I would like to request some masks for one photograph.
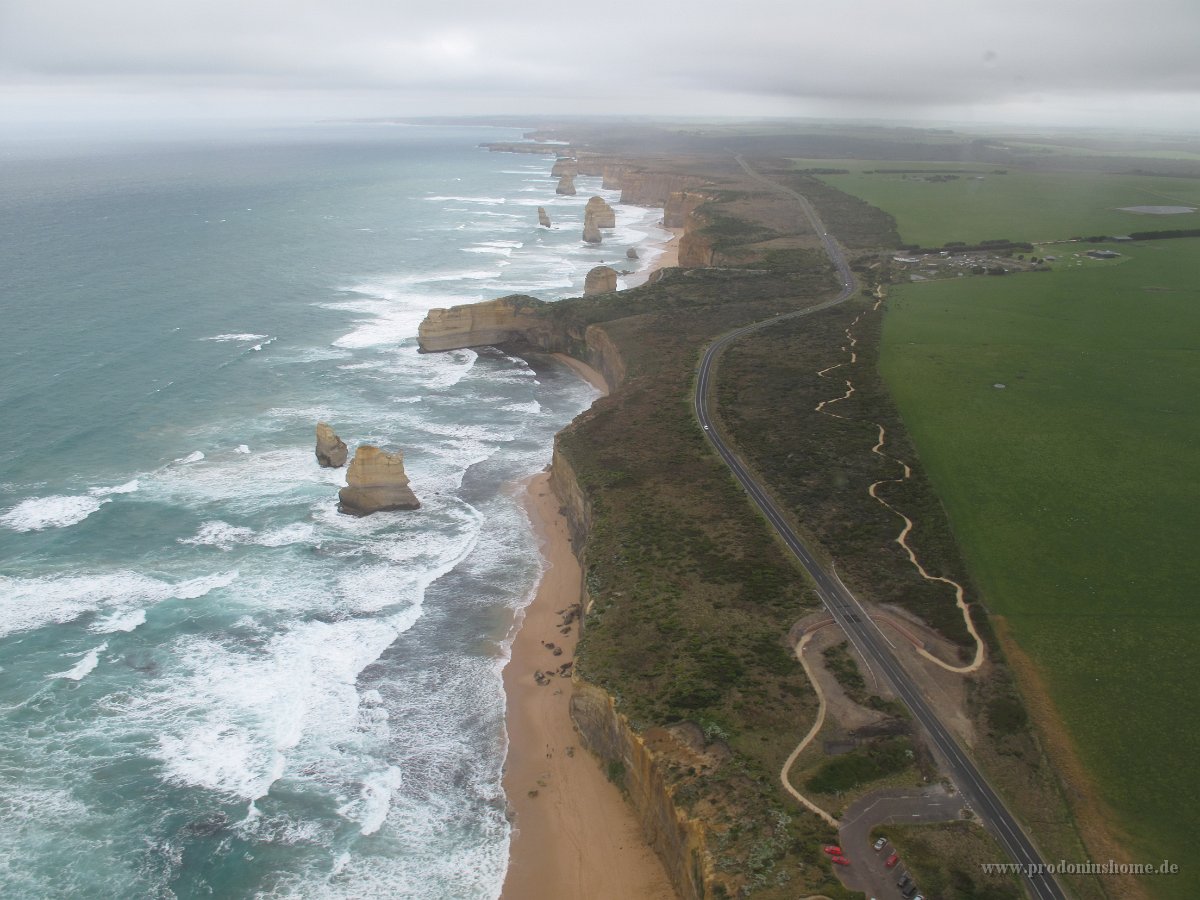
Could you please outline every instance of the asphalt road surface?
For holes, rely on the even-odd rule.
[[[848,264],[813,207],[803,196],[758,174],[740,156],[736,159],[750,177],[791,197],[801,205],[836,268],[843,289],[835,298],[813,307],[763,320],[726,333],[709,345],[700,363],[694,397],[695,413],[709,441],[777,533],[813,579],[823,603],[876,675],[886,679],[920,724],[965,802],[988,828],[1014,862],[1034,867],[1044,862],[1034,845],[955,739],[926,702],[915,683],[897,661],[886,638],[857,599],[832,572],[825,569],[798,538],[770,496],[719,434],[711,409],[712,373],[715,361],[728,345],[761,329],[838,305],[853,295],[857,285]],[[1026,875],[1027,884],[1036,900],[1062,900],[1066,896],[1051,873]]]
[[[960,795],[940,784],[925,788],[889,789],[872,792],[849,806],[844,815],[839,833],[839,843],[852,865],[840,869],[837,873],[844,884],[851,889],[863,891],[867,896],[879,900],[903,900],[897,881],[906,871],[903,858],[893,869],[886,868],[885,861],[895,848],[889,843],[880,851],[874,851],[870,832],[876,825],[888,823],[909,824],[958,820],[964,803]]]

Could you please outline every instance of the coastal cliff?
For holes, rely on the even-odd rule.
[[[658,754],[650,742],[665,743],[669,753],[677,741],[667,729],[650,729],[644,737],[633,730],[625,716],[618,712],[613,698],[601,689],[575,676],[570,706],[571,715],[584,744],[602,763],[623,790],[639,821],[645,838],[662,862],[679,896],[685,900],[700,900],[711,895],[712,865],[702,825],[689,817],[676,805],[672,790],[666,782]]]
[[[680,808],[665,774],[671,765],[704,766],[704,747],[692,747],[669,729],[656,728],[640,735],[618,709],[614,697],[577,674],[572,677],[571,717],[583,743],[610,772],[620,772],[619,781],[649,844],[662,861],[675,889],[684,900],[700,900],[713,894],[713,862],[707,847],[704,826]],[[615,343],[602,326],[594,324],[579,328],[547,315],[549,305],[530,297],[517,295],[483,303],[430,311],[419,330],[420,349],[425,352],[500,343],[515,351],[526,348],[569,355],[600,371],[611,392],[618,390],[626,378],[626,365]],[[586,573],[586,548],[593,521],[592,500],[579,480],[562,438],[575,424],[556,435],[549,480],[567,519],[575,553]],[[582,628],[591,604],[585,579],[579,584]]]
[[[442,309],[431,309],[418,328],[419,352],[435,352],[473,347],[503,345],[517,349],[525,348],[548,353],[564,353],[585,363],[600,372],[611,390],[625,379],[625,365],[609,336],[601,325],[580,326],[545,314],[553,305],[526,295],[511,295],[494,300]]]

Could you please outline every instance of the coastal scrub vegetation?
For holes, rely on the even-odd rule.
[[[915,825],[885,825],[872,830],[872,837],[885,837],[900,855],[907,870],[924,895],[952,900],[1019,900],[1025,895],[1016,874],[985,874],[982,868],[984,864],[1008,861],[1004,852],[990,835],[979,825],[965,821]]]
[[[634,729],[644,735],[684,723],[703,736],[689,751],[657,759],[675,805],[702,822],[715,869],[713,896],[793,897],[804,892],[847,897],[819,847],[833,832],[782,793],[778,770],[815,715],[816,700],[788,644],[788,629],[817,606],[817,599],[704,439],[691,411],[692,372],[702,350],[713,338],[734,327],[822,302],[838,290],[832,270],[797,205],[732,171],[723,135],[721,165],[696,160],[693,170],[712,178],[698,219],[723,262],[720,269],[669,270],[654,286],[551,304],[538,312],[575,341],[574,354],[586,359],[585,330],[595,324],[620,354],[622,385],[559,435],[556,450],[573,470],[588,505],[589,527],[579,530],[589,607],[575,664],[578,676],[608,692]],[[919,551],[927,567],[973,588],[939,499],[932,490],[885,385],[876,372],[881,317],[872,295],[763,331],[729,349],[720,362],[717,402],[726,431],[819,552],[833,556],[845,581],[868,598],[904,608],[966,650],[967,636],[950,590],[920,578],[894,541],[900,521],[866,494],[871,482],[898,477],[898,466],[871,453],[878,422],[888,428],[888,451],[913,465],[914,478],[886,486],[887,498],[920,523]],[[981,609],[976,618],[990,651],[987,671],[968,683],[968,715],[980,736],[973,753],[1053,855],[1085,856],[1056,778],[1022,715],[1021,701]],[[893,217],[779,157],[797,155],[795,138],[764,134],[740,142],[756,168],[809,197],[840,242],[860,252],[851,263],[870,288],[892,280],[890,257],[901,240]],[[893,732],[804,770],[817,789],[854,792],[899,774],[923,748],[906,733]],[[825,379],[815,373],[847,359],[845,330],[858,314],[854,397],[841,408],[845,421],[818,414],[814,406],[843,392],[837,370]],[[1003,153],[931,138],[927,144],[906,143],[893,159],[937,159],[945,147],[1005,160]],[[826,661],[853,701],[873,706],[835,651]],[[1097,896],[1094,885],[1071,884],[1080,896]],[[706,138],[680,135],[690,145]]]

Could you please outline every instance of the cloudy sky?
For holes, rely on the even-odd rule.
[[[1193,0],[1088,0],[1013,0],[985,5],[971,0],[742,0],[612,0],[608,2],[413,0],[0,0],[0,122],[161,118],[228,118],[598,113],[698,116],[803,116],[1108,125],[1200,130],[1200,4]]]

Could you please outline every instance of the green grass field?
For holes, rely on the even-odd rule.
[[[1200,227],[1200,212],[1174,215],[1150,215],[1119,211],[1120,206],[1169,205],[1200,207],[1200,178],[1027,171],[1010,167],[1004,175],[992,174],[996,167],[980,163],[923,163],[829,160],[795,160],[799,168],[841,168],[851,170],[847,175],[821,175],[822,180],[894,215],[903,241],[924,246],[940,246],[950,241],[976,242],[995,239],[1035,242],[1093,235],[1118,235],[1136,231]],[[878,169],[908,169],[962,174],[955,180],[933,183],[913,174],[880,174]]]
[[[1001,279],[969,278],[900,287],[889,300],[880,366],[947,512],[987,608],[1008,620],[1013,638],[1039,664],[1064,723],[1123,831],[1135,840],[1136,860],[1180,863],[1180,875],[1156,877],[1147,887],[1155,897],[1200,897],[1200,868],[1193,839],[1200,834],[1200,704],[1195,696],[1200,674],[1195,642],[1200,632],[1200,477],[1200,239],[1118,245],[1127,261]]]

